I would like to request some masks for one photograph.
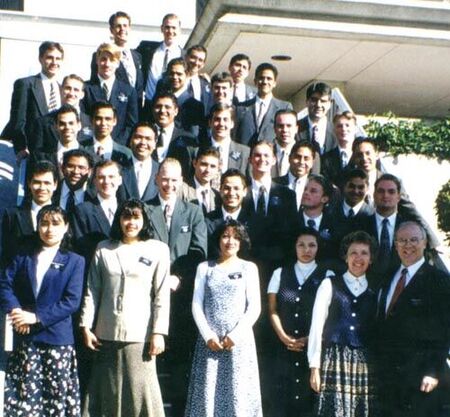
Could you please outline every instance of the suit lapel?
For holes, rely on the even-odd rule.
[[[161,241],[167,244],[169,243],[169,235],[166,224],[163,211],[161,206],[159,202],[159,198],[158,196],[154,198],[152,205],[148,206],[149,212],[149,216],[157,238]]]
[[[171,221],[171,225],[169,235],[169,242],[172,242],[172,247],[176,242],[176,240],[178,236],[180,229],[182,225],[183,215],[183,209],[181,200],[177,198],[173,212]]]
[[[98,200],[98,199],[94,202],[94,206],[96,211],[95,216],[94,216],[99,226],[101,231],[107,236],[109,236],[110,232],[111,226]]]
[[[39,298],[39,294],[44,294],[46,289],[54,279],[61,279],[60,274],[67,262],[68,255],[61,253],[59,249],[51,263],[49,268],[46,272],[43,278],[39,292],[36,298]]]
[[[19,210],[17,213],[17,218],[19,225],[20,228],[23,235],[29,235],[33,233],[34,229],[31,214],[31,208],[26,208],[28,209]]]
[[[35,78],[32,89],[33,93],[34,96],[38,105],[41,115],[44,115],[48,113],[48,108],[42,81],[42,80],[39,74]]]

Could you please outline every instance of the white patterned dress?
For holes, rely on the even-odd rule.
[[[194,353],[185,417],[262,417],[260,389],[257,358],[254,337],[252,327],[260,312],[260,299],[258,271],[255,264],[239,259],[230,265],[224,267],[214,262],[204,262],[198,266],[195,283],[193,309],[194,318],[200,332]],[[207,341],[216,335],[220,340],[227,336],[236,344],[231,351],[214,352],[207,347]]]

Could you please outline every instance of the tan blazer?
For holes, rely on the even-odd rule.
[[[114,240],[107,240],[99,243],[89,270],[87,288],[81,312],[81,321],[80,326],[91,328],[97,317],[94,332],[98,338],[111,341],[136,342],[147,342],[151,334],[168,335],[170,303],[170,289],[169,282],[170,258],[168,246],[164,243],[154,240],[142,241],[128,245]]]

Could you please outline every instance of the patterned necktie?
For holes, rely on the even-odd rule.
[[[113,209],[110,206],[108,209],[108,220],[110,225],[112,225],[114,218],[115,213]]]
[[[169,49],[167,48],[166,47],[165,51],[163,63],[163,71],[164,73],[167,69],[167,67],[169,59]]]
[[[386,265],[391,253],[391,249],[389,232],[388,228],[389,220],[385,217],[382,222],[382,227],[380,237],[379,254],[378,259],[383,261]]]
[[[264,112],[264,107],[265,105],[263,101],[260,102],[259,111],[257,117],[257,129],[258,131],[262,128],[261,127],[264,117],[265,113]]]
[[[104,96],[106,101],[109,101],[109,89],[107,83],[105,83],[107,82],[103,83],[102,90],[104,94]]]
[[[97,151],[96,153],[99,158],[103,160],[104,158],[104,148],[102,146],[98,146]]]
[[[259,192],[257,202],[256,213],[262,216],[264,216],[266,215],[265,194],[265,190],[266,192],[264,185],[261,185],[259,189]]]
[[[132,58],[129,53],[129,51],[123,50],[122,53],[122,58],[121,62],[123,63],[130,85],[134,87],[135,85],[135,81],[133,69],[134,64]]]
[[[403,268],[401,272],[401,274],[400,278],[397,283],[387,311],[387,315],[391,314],[392,309],[403,291],[405,287],[407,275],[408,271],[407,268]]]
[[[166,204],[164,210],[164,216],[166,224],[168,229],[170,229],[171,219],[172,216],[170,204]]]
[[[317,125],[314,125],[312,128],[312,133],[311,142],[318,152],[321,154],[323,153],[318,140],[318,130],[319,130]]]
[[[53,81],[50,84],[50,92],[48,106],[48,111],[50,112],[56,110],[58,105],[57,102],[56,89]]]
[[[341,167],[344,168],[347,166],[348,162],[348,157],[346,151],[342,151],[341,154]]]

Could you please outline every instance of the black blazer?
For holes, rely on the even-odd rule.
[[[334,134],[334,128],[332,123],[328,122],[327,121],[326,137],[325,135],[324,153],[325,153],[331,150],[337,146],[337,143]],[[298,121],[298,132],[300,139],[305,140],[312,141],[312,138],[310,136],[310,129],[308,116],[306,116]],[[316,146],[316,151],[320,153],[320,149]]]
[[[138,107],[142,107],[142,100],[144,88],[144,79],[142,69],[142,58],[140,53],[134,49],[130,49],[131,53],[135,68],[136,68],[136,81],[135,86],[131,86],[127,75],[126,70],[122,62],[121,61],[115,73],[117,79],[129,85],[135,89],[137,94],[138,100]],[[97,78],[98,69],[96,61],[96,55],[95,51],[92,55],[91,66],[91,72],[90,81],[95,82]]]
[[[262,122],[261,128],[258,130],[256,123],[257,123],[256,107],[256,96],[254,98],[246,102],[238,104],[236,107],[236,120],[234,133],[236,141],[242,144],[250,146],[254,143],[262,139],[271,141],[275,140],[274,121],[275,115],[278,110],[292,110],[293,108],[291,103],[273,97]]]
[[[141,199],[142,201],[146,201],[150,200],[156,196],[158,192],[158,189],[155,182],[155,178],[159,167],[159,163],[153,159],[152,164],[151,174],[146,188],[142,197],[139,195],[139,191],[134,166],[132,163],[125,166],[122,170],[122,185],[125,195],[125,199]]]
[[[338,147],[336,147],[331,150],[324,153],[324,154],[321,158],[321,174],[325,176],[327,179],[340,188],[341,188],[342,184],[342,175],[344,171],[344,167],[342,167],[340,152]]]
[[[33,122],[38,118],[48,113],[48,108],[42,81],[40,74],[39,74],[15,80],[11,102],[10,118],[1,135],[4,138],[12,140],[14,147],[16,153],[27,148],[34,149],[34,138],[32,134],[32,130]]]
[[[127,144],[133,128],[138,120],[138,103],[136,90],[126,83],[116,78],[110,96],[109,103],[113,105],[117,113],[117,123],[113,130],[112,135],[114,140],[123,145]],[[101,87],[98,77],[95,81],[87,81],[85,84],[85,95],[82,101],[83,108],[86,113],[91,114],[93,106],[97,101],[105,101],[106,97]]]
[[[112,160],[118,163],[123,167],[129,165],[132,160],[132,152],[128,147],[121,145],[113,140],[113,147],[111,156],[111,160]],[[91,138],[83,142],[82,144],[86,151],[90,153],[94,159],[94,163],[98,162],[100,158],[94,151],[94,139]]]

